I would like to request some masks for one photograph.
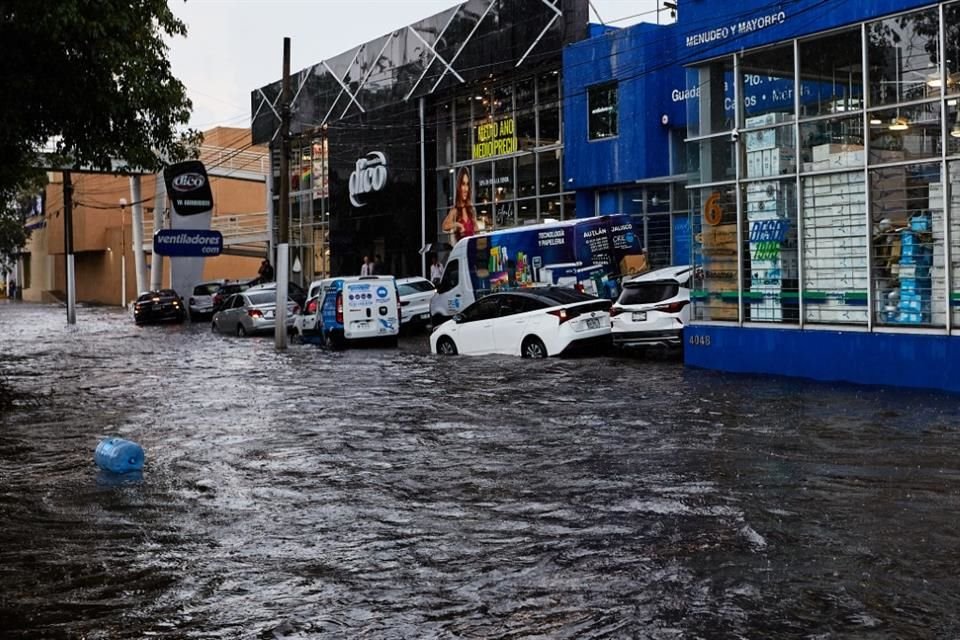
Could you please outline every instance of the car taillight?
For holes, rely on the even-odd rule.
[[[318,302],[315,298],[307,304],[307,314],[316,314],[318,307]]]
[[[335,318],[336,323],[341,324],[343,323],[343,297],[342,292],[337,292]]]
[[[252,318],[262,318],[263,316],[262,312],[260,310],[256,309],[250,309],[247,311],[247,315]]]
[[[681,311],[689,302],[687,299],[682,301],[678,301],[662,305],[655,306],[653,309],[657,311],[668,313],[677,313]]]
[[[611,318],[612,318],[618,315],[624,311],[625,310],[621,307],[613,306],[609,309],[609,314]]]
[[[574,289],[580,293],[584,293],[585,291],[583,284],[579,282],[575,284]]]
[[[568,320],[572,317],[567,311],[566,309],[559,309],[548,311],[548,313],[555,316],[559,318],[559,324],[562,324]]]

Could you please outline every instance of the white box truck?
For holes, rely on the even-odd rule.
[[[613,299],[618,295],[622,261],[625,257],[642,254],[643,250],[628,215],[616,214],[510,228],[462,238],[451,251],[445,264],[444,273],[431,304],[431,313],[435,325],[459,312],[479,298],[491,292],[517,288],[556,285],[582,288],[585,292]]]

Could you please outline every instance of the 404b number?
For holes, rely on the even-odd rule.
[[[711,346],[711,336],[707,335],[691,335],[688,340],[688,343],[693,346]]]

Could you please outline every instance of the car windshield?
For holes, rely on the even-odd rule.
[[[653,281],[655,282],[632,283],[626,284],[618,302],[625,305],[632,304],[640,304],[655,303],[675,297],[679,291],[679,284],[674,281]]]
[[[423,292],[433,291],[434,287],[429,281],[423,281],[417,281],[406,283],[398,284],[399,295],[403,296]]]
[[[176,291],[172,290],[169,289],[159,290],[158,295],[162,297],[177,297]]]

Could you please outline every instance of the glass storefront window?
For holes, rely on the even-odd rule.
[[[530,224],[536,223],[538,219],[537,208],[537,201],[534,197],[530,199],[517,200],[517,221],[519,225]]]
[[[960,161],[947,162],[948,185],[938,184],[930,184],[929,202],[932,226],[935,234],[945,226],[945,218],[950,219],[946,237],[951,248],[950,265],[950,275],[951,289],[946,296],[947,303],[952,312],[952,328],[960,327]],[[932,268],[936,277],[939,273],[938,265],[936,260]]]
[[[700,182],[718,182],[733,179],[735,174],[735,158],[736,146],[727,134],[699,140],[693,143],[697,149],[700,172]]]
[[[953,155],[960,154],[960,107],[955,99],[947,100],[947,111],[948,133],[946,140],[946,148],[947,155]]]
[[[564,193],[562,197],[562,201],[561,220],[572,219],[576,218],[576,199],[574,193]]]
[[[744,246],[744,294],[746,319],[755,322],[795,323],[799,321],[798,294],[799,277],[797,255],[796,183],[792,177],[788,179],[755,181],[744,185],[743,201],[745,226],[743,230]]]
[[[854,29],[799,42],[800,70],[801,74],[800,95],[801,116],[819,116],[853,111],[861,108],[863,99],[862,66],[862,41],[860,29]]]
[[[539,146],[548,146],[560,144],[560,105],[549,105],[541,108],[539,112]]]
[[[690,206],[695,213],[692,217],[693,249],[695,263],[703,269],[695,281],[691,294],[692,305],[692,317],[697,320],[737,321],[739,316],[738,267],[737,259],[736,194],[732,184],[713,187],[689,190]]]
[[[474,181],[474,200],[477,205],[494,201],[494,181],[492,167],[492,163],[486,162],[472,165],[472,170]]]
[[[645,233],[645,237],[642,243],[647,253],[648,263],[652,269],[668,266],[672,265],[671,240],[670,234],[671,226],[669,214],[650,214],[645,216],[646,220],[643,229]]]
[[[561,216],[561,198],[556,195],[548,197],[539,198],[539,220],[543,221],[548,219],[555,220],[565,219]],[[574,217],[568,213],[566,218]]]
[[[802,195],[803,245],[802,265],[804,277],[803,285],[804,321],[810,323],[845,324],[867,324],[867,260],[866,189],[862,170],[804,177],[801,183]]]
[[[941,102],[937,101],[893,109],[874,111],[869,114],[870,134],[870,147],[869,162],[874,163],[882,163],[939,156],[941,147],[941,123],[940,116]]]
[[[535,155],[530,153],[517,156],[517,196],[521,198],[536,196],[537,194]]]
[[[537,100],[540,105],[544,105],[559,101],[559,71],[550,71],[540,75],[537,80]]]
[[[747,126],[763,126],[758,124],[749,125],[751,118],[769,113],[777,113],[780,121],[791,121],[794,109],[794,88],[793,43],[782,46],[758,50],[742,56],[741,72],[742,82],[741,94],[746,118]]]
[[[790,125],[775,127],[767,126],[774,123],[789,120],[790,116],[783,112],[776,111],[746,118],[747,127],[768,127],[756,131],[749,129],[741,133],[745,153],[743,160],[745,166],[741,167],[741,174],[749,178],[769,177],[796,173],[796,150],[794,142],[794,127]]]
[[[520,111],[533,108],[536,103],[535,90],[535,81],[533,77],[529,77],[519,80],[515,84],[515,110]]]
[[[557,193],[561,190],[560,179],[560,152],[556,150],[542,152],[537,154],[539,168],[540,194],[543,195]]]
[[[897,16],[867,24],[870,106],[887,105],[941,95],[941,81],[939,46],[939,19],[937,7]]]
[[[437,162],[438,166],[448,166],[454,162],[453,145],[453,112],[450,102],[445,102],[437,107],[436,117],[437,121]]]
[[[588,88],[588,139],[595,140],[618,136],[618,86],[616,82]]]
[[[513,112],[513,89],[512,85],[502,85],[494,88],[492,92],[492,99],[489,111],[494,117],[499,117],[510,116]]]
[[[800,123],[801,157],[801,169],[805,172],[835,170],[847,167],[863,167],[865,163],[863,128],[862,116],[857,115],[808,121]]]
[[[620,192],[617,190],[603,190],[598,192],[597,197],[596,209],[598,215],[607,215],[621,212],[620,201]]]
[[[871,253],[874,300],[874,319],[877,324],[945,326],[947,301],[943,266],[944,252],[943,185],[939,162],[872,169],[870,173],[871,219]]]
[[[472,151],[472,128],[468,125],[461,125],[458,123],[456,130],[456,138],[455,142],[456,150],[456,161],[461,162],[466,161],[471,159]]]
[[[697,137],[732,130],[734,126],[734,89],[732,60],[725,60],[700,67],[687,70],[687,83],[680,97],[685,98],[687,110],[688,137]]]
[[[496,161],[494,165],[495,197],[496,201],[511,200],[515,198],[515,187],[513,165],[513,158]]]
[[[527,110],[517,114],[516,119],[516,131],[518,147],[518,151],[527,151],[536,148],[536,116],[534,110]]]
[[[955,95],[960,93],[960,2],[952,2],[943,4],[946,51],[944,56],[946,79],[946,95]]]

